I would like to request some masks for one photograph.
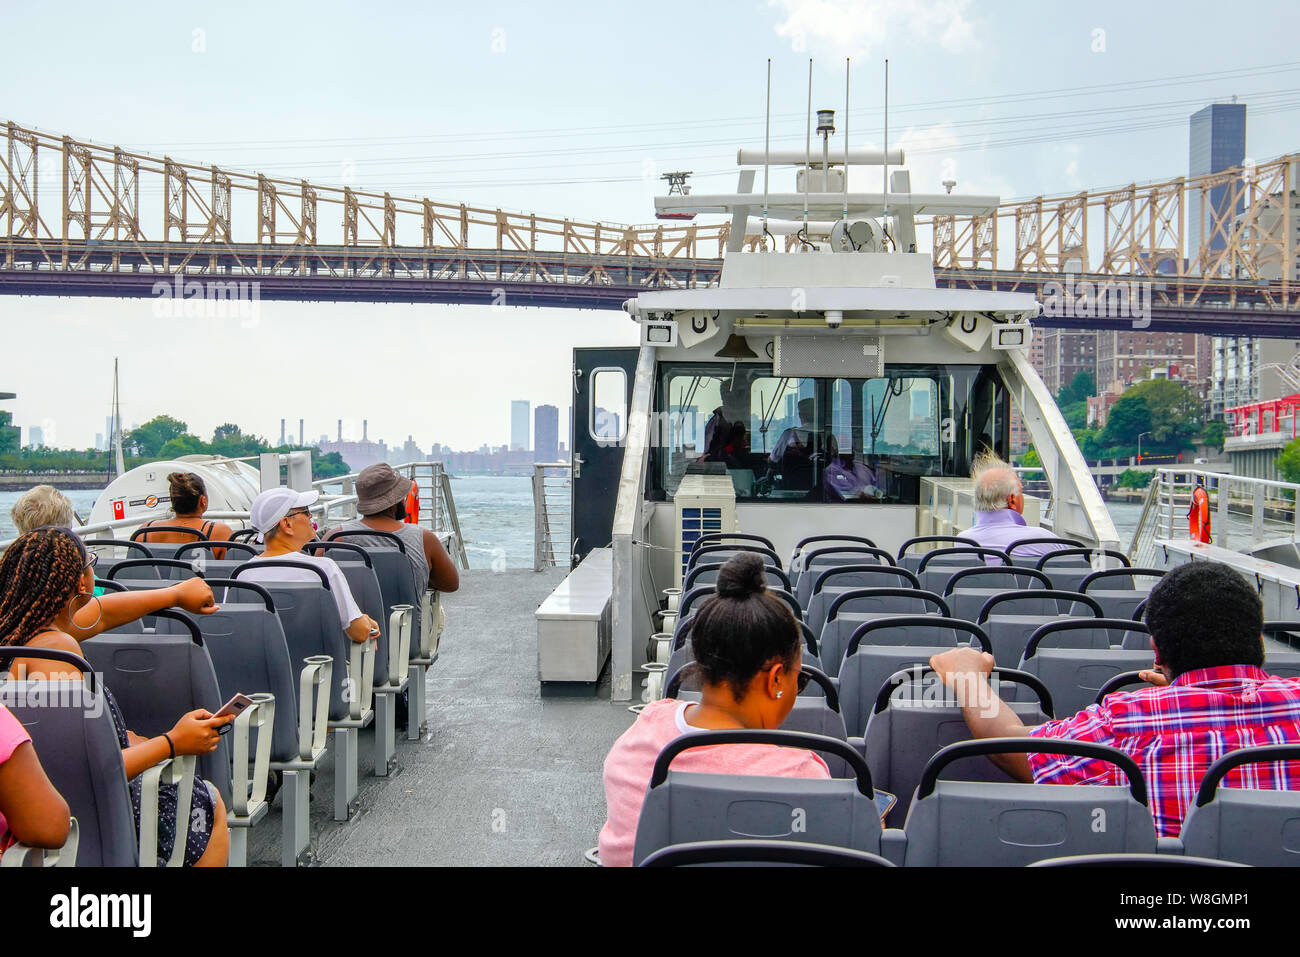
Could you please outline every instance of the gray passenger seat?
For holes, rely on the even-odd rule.
[[[729,731],[700,731],[678,737],[661,752],[656,761],[638,821],[633,862],[639,864],[657,850],[684,842],[741,838],[790,839],[880,853],[882,829],[869,770],[863,758],[843,741],[786,731],[741,729]],[[676,771],[669,769],[673,758],[687,749],[739,743],[779,745],[841,755],[853,768],[856,777],[824,779],[773,777]]]
[[[1157,838],[1144,779],[1134,759],[1116,749],[1085,742],[1031,738],[992,738],[955,743],[944,748],[928,761],[906,820],[905,866],[1022,866],[1039,860],[1077,854],[1118,853],[1155,853]],[[1106,760],[1118,766],[1129,780],[1129,786],[1063,786],[1044,784],[972,782],[941,780],[943,769],[958,759],[1007,752],[1053,753]]]
[[[134,867],[139,864],[138,836],[121,750],[113,719],[91,665],[72,653],[49,649],[0,646],[0,669],[15,657],[46,658],[71,664],[90,676],[86,681],[18,681],[11,678],[0,681],[0,698],[27,731],[47,777],[67,802],[79,829],[78,866]]]

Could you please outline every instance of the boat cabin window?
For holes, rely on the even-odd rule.
[[[603,445],[615,445],[621,442],[625,436],[627,425],[627,411],[625,406],[626,386],[626,372],[620,367],[602,367],[592,371],[592,384],[589,394],[588,427],[591,437]]]
[[[1009,433],[1009,400],[992,367],[887,365],[885,377],[868,379],[776,377],[769,363],[715,363],[661,363],[656,394],[656,427],[650,483],[652,497],[667,498],[674,493],[689,465],[722,462],[733,481],[739,501],[917,504],[921,476],[967,476],[972,458],[984,447],[1004,455]]]

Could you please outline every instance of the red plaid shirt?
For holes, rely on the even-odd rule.
[[[1272,677],[1255,666],[1227,666],[1195,670],[1181,675],[1167,688],[1150,687],[1131,692],[1117,692],[1070,718],[1049,722],[1029,732],[1032,736],[1092,742],[1116,748],[1135,758],[1145,777],[1157,832],[1162,836],[1177,836],[1209,765],[1229,751],[1255,746],[1300,743],[1300,679]],[[1092,759],[1033,752],[1027,756],[1035,783],[1125,785],[1127,780],[1115,765]],[[1300,763],[1277,762],[1246,765],[1232,770],[1220,786],[1267,789],[1300,790]]]

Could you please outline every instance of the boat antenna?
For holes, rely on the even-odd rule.
[[[811,164],[811,99],[813,75],[813,59],[809,58],[808,96],[806,131],[806,151],[804,181],[803,240],[807,246],[809,203],[808,195],[809,181],[812,175]]]
[[[844,142],[845,152],[843,176],[843,217],[847,222],[849,211],[848,175],[849,163],[849,102],[850,58],[846,58],[846,98],[844,128]]]
[[[888,141],[888,80],[889,68],[887,57],[884,62],[884,110],[883,161],[882,174],[883,178],[882,185],[882,200],[883,204],[882,221],[882,226],[889,213],[888,204],[888,176],[889,164]]]
[[[770,104],[771,82],[771,57],[767,61],[767,84],[765,126],[764,182],[764,190],[762,220],[762,224],[765,237],[769,235],[768,226],[769,180],[770,150]]]

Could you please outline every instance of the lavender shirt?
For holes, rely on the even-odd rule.
[[[984,547],[1004,550],[1017,542],[1035,538],[1059,538],[1049,530],[1027,525],[1022,515],[1009,508],[1003,508],[992,512],[976,511],[974,524],[970,530],[960,533],[962,537],[973,539]],[[1037,544],[1016,549],[1012,558],[1036,558],[1069,546],[1064,541],[1061,545]],[[992,565],[996,560],[989,560]]]

